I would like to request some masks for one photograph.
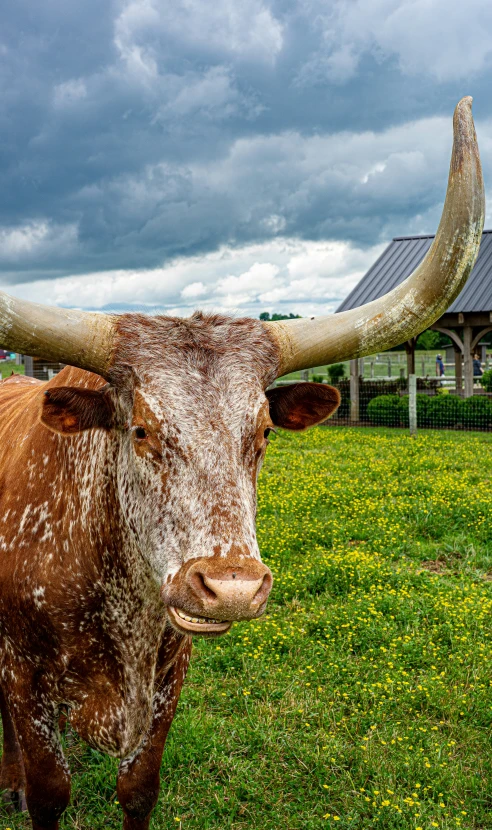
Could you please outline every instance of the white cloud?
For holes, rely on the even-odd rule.
[[[384,246],[379,245],[367,250],[358,249],[346,243],[309,242],[297,240],[277,239],[269,243],[232,248],[224,247],[211,254],[177,259],[161,269],[116,271],[72,276],[21,284],[8,288],[18,296],[47,304],[99,309],[124,304],[140,310],[155,310],[187,316],[196,308],[257,316],[262,310],[312,314],[332,312],[380,253]]]
[[[148,51],[142,56],[142,44],[152,41],[156,35],[165,35],[175,48],[177,44],[209,54],[238,56],[243,59],[271,63],[275,60],[282,47],[283,40],[282,27],[268,6],[260,0],[213,0],[175,0],[171,3],[166,0],[133,0],[124,4],[115,24],[115,43],[123,59],[132,71],[140,71],[140,63],[154,66],[157,56],[155,51]],[[134,59],[138,53],[138,62]]]
[[[75,250],[77,246],[77,224],[57,225],[45,220],[35,220],[10,228],[0,228],[0,266],[5,267],[11,266],[19,262],[32,263],[33,260],[39,261],[48,256],[56,258],[57,254],[64,255]]]
[[[207,288],[203,282],[193,282],[186,286],[181,292],[181,297],[186,300],[193,299],[204,296],[207,292]]]
[[[63,108],[75,105],[87,97],[87,88],[83,79],[74,79],[59,84],[54,87],[53,96],[53,103],[56,108]]]
[[[236,295],[240,296],[247,292],[247,296],[256,295],[260,291],[267,289],[269,286],[273,287],[276,278],[279,272],[279,267],[269,262],[255,262],[248,270],[238,276],[228,276],[218,281],[215,292],[220,295]]]
[[[328,3],[323,0],[308,0],[304,7],[307,20],[322,36],[322,45],[317,55],[309,57],[298,76],[298,82],[318,81],[323,77],[341,84],[356,75],[362,55],[370,53],[378,60],[395,56],[402,72],[412,75],[429,75],[440,83],[465,79],[490,67],[492,55],[492,4],[487,0],[469,0],[465,3],[447,0],[355,0],[349,3],[344,0]]]

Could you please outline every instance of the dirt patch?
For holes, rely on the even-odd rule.
[[[432,573],[441,574],[445,573],[447,569],[445,563],[439,560],[426,560],[421,563],[421,568],[428,571]]]

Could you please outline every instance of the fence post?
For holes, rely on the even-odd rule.
[[[409,423],[410,435],[415,435],[417,431],[417,410],[416,391],[417,387],[416,382],[416,375],[411,373],[408,377],[409,403]]]
[[[24,355],[24,359],[25,373],[26,376],[32,377],[34,376],[33,365],[33,360],[32,356],[30,356]]]
[[[370,364],[370,376],[372,380],[374,377],[374,361],[371,361]]]
[[[425,358],[422,358],[421,363],[421,376],[422,378],[426,377],[425,364]]]
[[[391,378],[392,374],[392,369],[391,358],[388,358],[388,377]]]
[[[301,370],[300,375],[301,380],[307,382],[309,381],[309,370],[307,369],[303,370]]]
[[[350,420],[353,422],[359,422],[359,361],[357,358],[350,361]]]

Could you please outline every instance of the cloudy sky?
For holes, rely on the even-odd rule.
[[[37,301],[95,309],[148,309],[187,315],[196,307],[257,315],[262,310],[316,314],[333,310],[394,235],[435,232],[445,191],[451,143],[451,119],[454,106],[461,96],[471,93],[486,182],[492,181],[492,3],[488,0],[273,0],[23,0],[2,0],[0,38],[0,286],[11,293]]]

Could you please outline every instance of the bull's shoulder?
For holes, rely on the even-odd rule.
[[[20,374],[11,372],[12,374],[0,381],[0,390],[4,390],[6,388],[16,387],[30,385],[28,386],[41,384],[44,382],[37,379]]]
[[[0,412],[2,416],[2,421],[6,416],[6,412],[12,408],[19,401],[29,399],[31,396],[36,395],[40,387],[44,386],[43,382],[30,377],[19,375],[13,375],[1,381],[0,382]]]

